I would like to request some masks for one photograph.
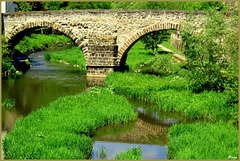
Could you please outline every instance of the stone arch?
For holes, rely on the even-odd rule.
[[[69,28],[63,24],[49,22],[47,21],[42,21],[38,22],[28,22],[24,24],[23,24],[19,27],[14,28],[10,33],[12,34],[6,35],[6,38],[9,43],[10,42],[12,49],[18,43],[24,35],[22,34],[27,31],[35,28],[48,27],[59,31],[70,38],[71,38],[74,43],[79,46],[79,47],[82,51],[85,58],[86,53],[83,51],[86,51],[87,44],[84,40],[82,35],[81,38],[78,33],[78,35],[71,31],[73,30]],[[16,40],[14,42],[14,39],[18,39]],[[18,40],[19,38],[20,40]]]
[[[161,23],[152,25],[141,29],[136,32],[128,39],[123,44],[119,49],[118,52],[118,58],[120,65],[120,66],[125,65],[122,63],[125,63],[126,59],[126,55],[127,53],[136,42],[143,36],[154,31],[164,30],[168,30],[172,29],[180,31],[182,29],[182,25],[180,24],[175,23],[171,23],[165,22],[166,23]]]

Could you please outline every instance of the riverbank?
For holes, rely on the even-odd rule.
[[[44,56],[45,59],[50,61],[53,62],[58,62],[66,64],[70,64],[76,67],[80,68],[80,70],[85,70],[86,72],[86,64],[83,53],[82,52],[80,48],[76,46],[77,47],[72,47],[71,49],[67,49],[59,52],[45,53]]]
[[[144,100],[148,102],[153,102],[157,103],[156,109],[166,111],[174,111],[179,112],[192,119],[206,119],[204,120],[213,123],[207,123],[201,122],[190,125],[185,125],[177,124],[171,127],[170,128],[169,136],[170,140],[168,151],[169,154],[168,159],[199,159],[197,158],[206,159],[227,159],[228,156],[232,154],[237,155],[238,149],[238,136],[237,121],[238,109],[235,108],[228,105],[223,94],[212,91],[206,91],[199,94],[192,93],[187,84],[187,82],[183,77],[175,76],[164,77],[162,78],[156,76],[136,73],[111,73],[106,78],[105,84],[112,89],[114,93]],[[195,135],[196,132],[205,137],[189,137]],[[208,149],[212,149],[211,155],[206,155]],[[225,131],[225,127],[229,128],[228,132]],[[228,144],[222,146],[229,141],[230,140],[232,141]],[[189,149],[196,149],[190,153]],[[206,144],[198,144],[203,141]],[[195,132],[191,129],[195,129],[198,131]],[[216,152],[221,150],[221,154]],[[231,124],[235,122],[235,126]],[[214,146],[216,148],[210,148]],[[182,131],[178,128],[183,129]]]
[[[89,92],[73,96],[66,96],[55,101],[48,107],[42,108],[30,114],[24,118],[18,120],[13,130],[7,135],[3,141],[3,146],[4,154],[7,159],[86,159],[90,157],[92,146],[91,136],[96,129],[107,124],[117,124],[136,119],[137,114],[134,109],[125,98],[113,94],[107,88],[92,88]]]
[[[70,38],[63,35],[56,35],[50,34],[52,35],[38,34],[32,34],[29,36],[25,36],[14,48],[15,55],[16,54],[29,55],[29,54],[34,52],[43,50],[50,47],[57,46],[61,46],[72,43],[72,41]]]

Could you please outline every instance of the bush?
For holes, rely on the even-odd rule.
[[[136,119],[137,114],[132,106],[128,102],[126,99],[120,96],[113,95],[109,90],[101,88],[92,88],[88,93],[72,96],[67,96],[59,99],[51,103],[49,107],[42,108],[30,114],[26,117],[18,120],[13,130],[7,135],[3,141],[3,146],[4,154],[7,159],[88,159],[90,156],[92,148],[92,141],[90,137],[96,129],[107,124],[121,123]]]
[[[177,63],[172,59],[173,55],[172,54],[168,54],[164,55],[160,54],[162,55],[157,55],[157,56],[145,62],[144,61],[144,66],[145,66],[151,69],[152,70],[156,70],[159,75],[162,76],[166,76],[176,74],[181,70],[185,70],[186,69],[182,69],[182,65],[181,63]],[[173,62],[170,61],[172,60]]]

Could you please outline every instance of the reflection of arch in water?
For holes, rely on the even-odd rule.
[[[168,126],[161,125],[157,124],[152,124],[145,121],[141,119],[138,119],[138,121],[136,123],[137,126],[145,128],[151,131],[155,134],[163,133],[167,133],[168,131]]]

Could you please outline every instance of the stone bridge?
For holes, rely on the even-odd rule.
[[[79,46],[83,52],[85,58],[87,69],[87,76],[105,76],[110,73],[120,69],[124,66],[127,57],[127,53],[130,49],[142,36],[151,32],[159,30],[172,29],[180,31],[182,27],[181,23],[191,15],[185,12],[187,11],[173,10],[66,10],[62,11],[39,11],[27,12],[5,13],[4,15],[5,35],[10,43],[14,46],[21,40],[26,32],[31,32],[31,29],[47,27],[60,31],[72,39],[73,42]],[[196,22],[203,16],[203,13],[195,11],[194,15]]]

